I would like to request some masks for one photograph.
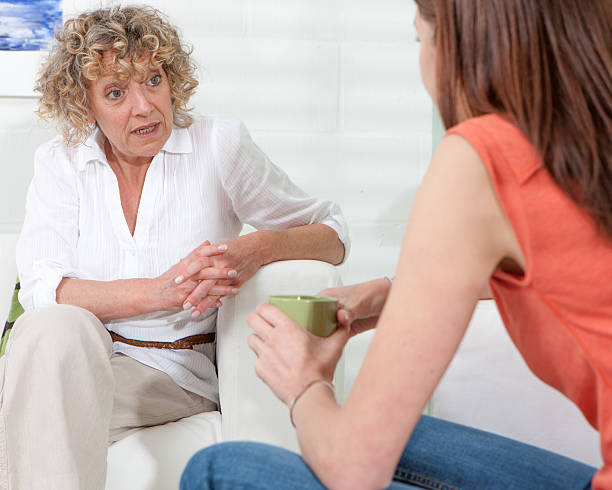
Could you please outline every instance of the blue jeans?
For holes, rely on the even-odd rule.
[[[400,459],[390,489],[426,488],[431,489],[532,489],[587,490],[597,469],[557,454],[506,438],[431,417],[423,416],[417,425]],[[295,490],[323,489],[324,487],[298,454],[269,445],[249,442],[228,442],[205,448],[194,455],[186,467],[181,480],[180,490],[202,490],[206,489],[233,490],[247,489],[270,490],[290,489]]]

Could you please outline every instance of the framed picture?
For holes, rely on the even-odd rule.
[[[0,96],[19,97],[35,97],[34,84],[41,60],[46,56],[54,34],[54,28],[62,23],[62,15],[61,0],[0,0],[0,65],[3,75],[0,79]]]

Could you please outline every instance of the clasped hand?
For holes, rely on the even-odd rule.
[[[191,316],[196,318],[207,309],[221,306],[221,297],[238,294],[240,287],[262,266],[262,261],[253,241],[248,235],[230,240],[222,244],[212,244],[208,241],[204,242],[159,278],[163,283],[171,296],[174,304],[186,310],[193,308]]]

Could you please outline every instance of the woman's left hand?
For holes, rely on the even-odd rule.
[[[264,263],[258,238],[257,232],[232,239],[222,244],[226,249],[224,253],[211,258],[215,268],[224,269],[231,269],[236,271],[236,275],[230,279],[224,280],[221,284],[225,283],[236,287],[240,287],[249,279],[253,276]]]
[[[199,257],[206,259],[209,265],[200,270],[193,266],[181,269],[178,274],[182,281],[186,280],[197,274],[205,277],[207,269],[212,272],[225,271],[230,271],[229,277],[225,279],[214,279],[215,287],[219,289],[231,288],[233,295],[239,291],[239,287],[252,277],[263,264],[263,259],[254,233],[232,239],[222,244],[210,245],[206,242],[201,246],[195,249],[190,256]],[[220,306],[220,301],[223,296],[214,295],[214,288],[213,293],[203,299],[199,291],[194,291],[185,301],[191,306],[195,306],[194,311],[204,312],[207,308]],[[211,248],[215,248],[223,252],[211,255]]]
[[[277,308],[267,303],[262,303],[246,320],[255,333],[248,336],[248,345],[256,354],[255,372],[272,390],[278,398],[286,404],[309,382],[316,379],[332,380],[335,369],[344,347],[349,338],[350,328],[341,325],[333,334],[326,338],[313,335]]]

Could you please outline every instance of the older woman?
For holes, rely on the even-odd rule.
[[[217,407],[218,397],[214,358],[215,318],[221,297],[232,294],[263,265],[273,261],[296,258],[341,262],[348,244],[345,222],[336,204],[308,197],[268,160],[239,121],[190,116],[187,103],[197,85],[192,62],[176,31],[160,13],[147,7],[103,9],[89,12],[67,21],[38,79],[41,115],[55,120],[63,135],[36,150],[34,177],[28,192],[26,216],[18,247],[18,265],[21,282],[20,299],[27,313],[16,322],[4,356],[0,443],[0,482],[12,488],[100,488],[104,487],[107,444],[138,428],[163,423]],[[238,237],[244,222],[262,230]]]

